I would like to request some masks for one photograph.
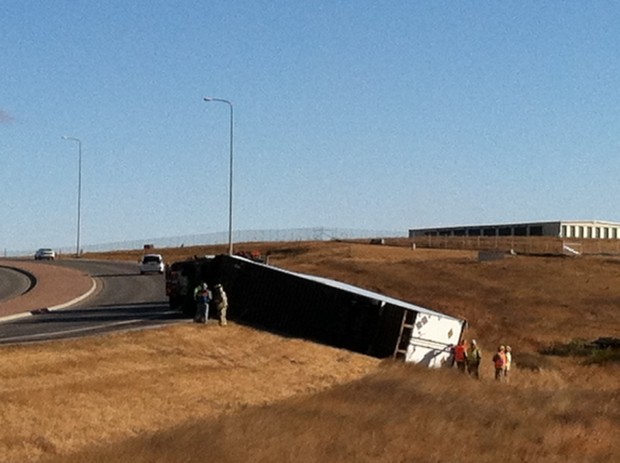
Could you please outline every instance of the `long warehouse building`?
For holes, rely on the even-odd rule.
[[[425,236],[461,236],[474,237],[479,236],[490,237],[523,236],[521,237],[537,236],[588,239],[620,239],[620,223],[615,222],[591,220],[592,221],[557,221],[488,225],[477,225],[449,227],[410,229],[408,234],[409,238]]]

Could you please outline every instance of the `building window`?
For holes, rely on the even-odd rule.
[[[485,228],[483,231],[483,235],[486,236],[496,236],[496,229],[492,228]]]
[[[481,231],[479,228],[475,228],[473,229],[469,229],[468,234],[468,236],[479,236],[481,235]]]
[[[568,227],[566,225],[562,225],[561,230],[561,237],[568,237]]]
[[[524,226],[514,227],[514,236],[527,236],[527,227]]]
[[[529,229],[529,236],[543,236],[543,227],[541,226],[530,226]]]

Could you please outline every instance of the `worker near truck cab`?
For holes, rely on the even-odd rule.
[[[196,306],[196,310],[194,320],[194,322],[199,323],[207,323],[209,311],[210,293],[207,284],[203,281],[197,285],[194,290],[194,299]]]
[[[469,374],[479,380],[479,368],[482,357],[481,351],[475,339],[473,339],[467,352],[467,368]]]
[[[219,321],[220,326],[227,326],[227,314],[228,302],[226,293],[221,283],[214,286],[213,295],[213,299],[215,303],[216,307],[218,311]]]
[[[457,366],[458,370],[464,373],[466,372],[467,358],[467,353],[466,342],[463,338],[459,343],[454,349],[454,360]]]

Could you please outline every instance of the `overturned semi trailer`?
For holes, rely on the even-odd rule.
[[[228,316],[236,321],[261,327],[287,335],[301,337],[380,358],[393,357],[438,368],[451,360],[452,346],[456,345],[462,334],[466,321],[335,280],[288,271],[235,256],[221,255],[212,260],[201,273],[212,283],[219,282],[223,283],[229,298]]]

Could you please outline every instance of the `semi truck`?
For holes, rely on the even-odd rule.
[[[197,258],[172,264],[166,273],[166,287],[171,306],[189,315],[193,313],[192,289],[202,279],[211,287],[221,282],[228,295],[228,318],[240,323],[290,336],[300,337],[379,358],[391,357],[432,367],[439,367],[452,362],[452,349],[462,337],[466,324],[465,320],[335,280],[289,271],[239,256],[220,255]]]

